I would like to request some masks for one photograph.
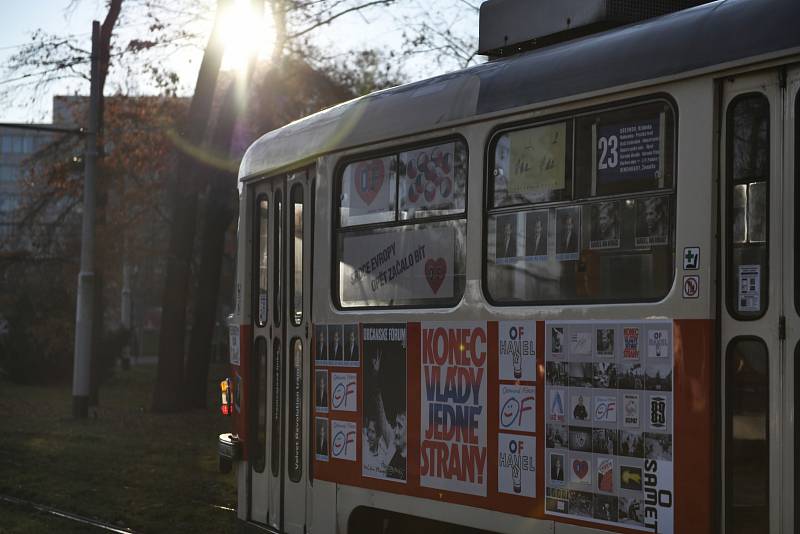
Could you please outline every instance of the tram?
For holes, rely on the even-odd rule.
[[[800,3],[796,0],[720,0],[608,29],[613,9],[631,2],[521,2],[490,0],[481,7],[481,47],[492,60],[472,68],[368,95],[326,110],[264,135],[249,148],[241,165],[235,314],[230,321],[231,377],[226,383],[234,431],[220,437],[220,464],[233,467],[238,487],[237,521],[242,532],[333,533],[383,532],[626,533],[794,533],[800,530],[796,416],[800,394],[800,235],[795,208],[800,193],[797,157],[800,99]],[[530,9],[549,5],[553,29]]]

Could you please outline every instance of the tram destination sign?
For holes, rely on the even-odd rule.
[[[662,157],[661,120],[658,116],[654,118],[610,125],[601,125],[597,127],[595,160],[598,186],[602,187],[623,182],[635,181],[640,182],[653,182],[661,176]]]

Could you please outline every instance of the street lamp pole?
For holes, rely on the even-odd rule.
[[[78,278],[78,290],[76,312],[76,326],[73,375],[73,418],[86,418],[88,414],[92,352],[95,280],[94,264],[95,254],[95,194],[96,162],[98,154],[97,139],[99,124],[100,89],[99,84],[99,52],[100,22],[93,21],[92,33],[91,76],[88,130],[86,134],[86,147],[84,175],[83,209],[80,272]]]

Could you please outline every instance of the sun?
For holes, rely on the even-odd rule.
[[[252,12],[250,0],[233,0],[223,15],[220,30],[221,37],[224,43],[225,49],[221,68],[225,70],[234,71],[238,74],[243,74],[247,67],[248,59],[253,53],[259,61],[270,57],[273,48],[275,35],[272,19],[264,10],[258,13]]]

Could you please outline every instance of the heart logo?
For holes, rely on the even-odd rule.
[[[577,478],[581,480],[585,478],[589,470],[589,466],[587,460],[579,460],[575,459],[572,464],[573,471]]]
[[[438,259],[428,259],[425,264],[425,275],[428,283],[435,295],[442,285],[447,273],[447,263],[443,257]]]
[[[354,173],[355,188],[358,195],[366,205],[370,205],[375,199],[382,188],[385,177],[385,173],[383,161],[379,159],[374,160],[359,162],[356,166]]]

